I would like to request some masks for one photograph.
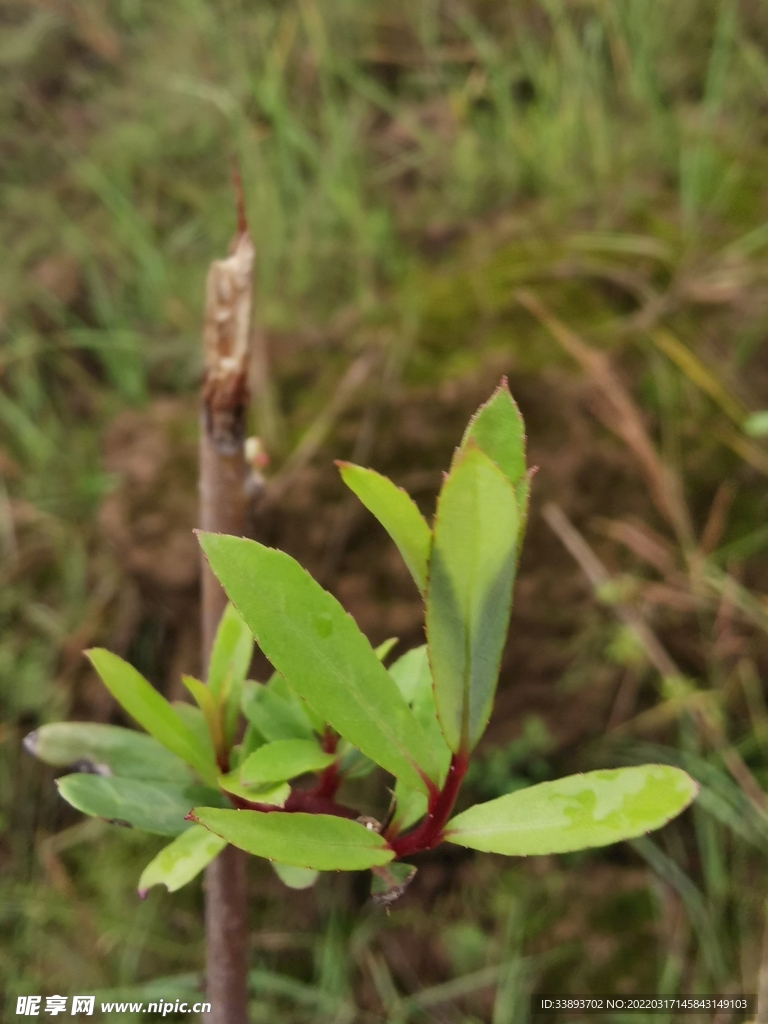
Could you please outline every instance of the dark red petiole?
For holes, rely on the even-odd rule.
[[[468,756],[461,752],[453,755],[446,779],[441,791],[433,791],[430,795],[427,812],[423,820],[412,832],[390,839],[389,844],[397,858],[407,857],[415,853],[432,849],[442,841],[444,829],[453,809],[462,782],[468,768]]]

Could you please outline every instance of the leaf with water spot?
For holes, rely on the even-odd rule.
[[[661,827],[685,809],[698,793],[698,784],[680,769],[664,765],[649,764],[635,767],[594,771],[539,784],[472,807],[452,819],[446,827],[444,838],[450,842],[477,850],[513,856],[525,856],[568,852],[607,845],[639,836]]]

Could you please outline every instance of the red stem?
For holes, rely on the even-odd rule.
[[[453,755],[446,780],[441,790],[431,795],[426,815],[418,827],[411,832],[390,840],[390,846],[398,859],[423,851],[433,849],[442,841],[444,829],[453,809],[462,782],[468,768],[468,756],[461,752]]]

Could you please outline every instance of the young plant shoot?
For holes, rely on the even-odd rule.
[[[403,860],[445,842],[513,857],[557,853],[610,844],[657,829],[679,813],[696,797],[697,785],[683,770],[660,764],[589,772],[535,785],[454,814],[454,806],[471,757],[491,715],[510,614],[514,581],[527,517],[530,475],[526,468],[524,423],[504,380],[469,423],[442,486],[431,528],[406,492],[372,470],[339,462],[343,480],[382,525],[398,548],[425,602],[426,644],[401,656],[388,670],[382,662],[392,645],[374,650],[343,607],[286,553],[235,536],[201,533],[199,539],[209,563],[231,602],[220,624],[205,682],[183,679],[195,703],[170,704],[130,665],[103,649],[88,655],[112,695],[149,735],[113,726],[79,723],[47,724],[27,738],[27,749],[50,764],[75,768],[57,782],[61,795],[82,812],[174,838],[141,874],[139,890],[163,883],[172,892],[191,880],[229,843],[271,861],[285,884],[300,888],[311,885],[320,871],[371,869],[374,897],[388,903],[400,893],[416,870]],[[391,805],[383,826],[338,799],[342,783],[377,766],[395,778]],[[254,638],[276,671],[266,685],[247,680]]]

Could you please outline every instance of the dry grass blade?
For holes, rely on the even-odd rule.
[[[740,426],[748,416],[748,410],[742,403],[729,393],[720,381],[691,350],[666,328],[657,328],[649,332],[651,338],[656,347],[666,355],[698,388],[709,396],[730,419]]]
[[[699,691],[686,698],[665,703],[674,705],[675,712],[688,710],[701,732],[718,752],[730,773],[750,801],[763,816],[768,812],[768,799],[739,753],[727,742],[717,718],[708,708],[706,699],[709,695]],[[542,512],[545,520],[580,566],[596,590],[611,581],[611,575],[584,538],[555,503],[547,503]],[[664,679],[684,679],[684,675],[649,626],[635,609],[620,602],[613,605],[616,614],[635,634],[642,645],[650,662]],[[636,719],[620,728],[638,723]]]
[[[332,397],[307,429],[293,451],[274,478],[269,481],[266,494],[266,502],[275,503],[284,492],[294,475],[310,463],[330,433],[339,417],[346,409],[350,400],[365,382],[380,359],[376,351],[368,351],[361,355],[350,365],[338,384]]]
[[[693,532],[688,512],[682,497],[679,481],[661,461],[645,427],[641,413],[614,371],[606,357],[588,346],[547,308],[534,293],[526,289],[518,289],[515,293],[516,300],[548,329],[551,335],[588,375],[602,400],[596,409],[597,414],[607,427],[621,438],[636,457],[648,482],[654,502],[659,510],[672,525],[686,549],[693,548]]]

